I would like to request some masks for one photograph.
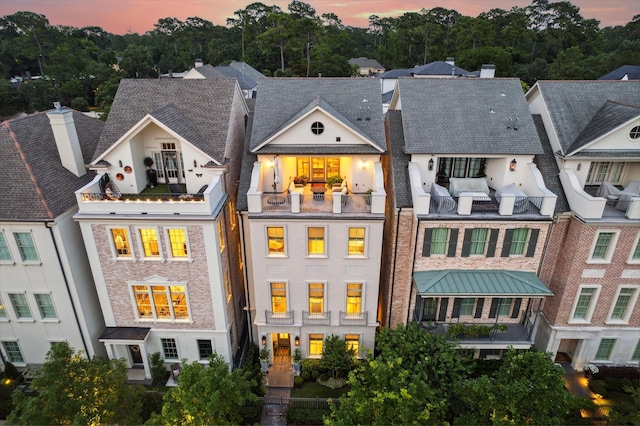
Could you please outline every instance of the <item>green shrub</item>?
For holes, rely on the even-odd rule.
[[[317,409],[297,408],[290,408],[287,412],[287,424],[292,425],[324,425],[324,416],[328,417],[330,413],[328,410]]]
[[[327,181],[327,185],[328,187],[332,187],[335,184],[339,184],[343,182],[343,178],[339,176],[330,176]]]
[[[310,373],[314,370],[319,370],[320,368],[320,359],[311,359],[307,358],[303,360],[302,361],[302,372],[306,371]]]
[[[85,99],[81,97],[75,97],[71,102],[71,108],[77,111],[80,111],[85,112],[89,111],[89,104],[86,99]]]
[[[607,391],[627,392],[624,390],[633,386],[631,380],[624,378],[608,378],[604,379],[607,385]]]
[[[311,374],[311,377],[314,379],[312,380],[317,380],[321,373],[317,370],[313,370]]]
[[[328,379],[329,378],[328,374],[324,373],[322,373],[319,377],[319,381],[322,382],[326,382]]]
[[[304,382],[304,379],[300,376],[298,376],[294,378],[294,386],[298,388],[301,388]]]
[[[608,391],[608,387],[606,382],[602,379],[593,379],[589,380],[589,387],[591,391],[597,394],[600,394],[603,398],[606,397]]]
[[[166,377],[168,372],[164,364],[164,360],[161,356],[160,352],[154,352],[149,356],[151,373],[153,382],[153,385],[164,385],[166,382]]]
[[[626,378],[633,381],[636,380],[640,380],[640,370],[636,367],[632,367],[618,366],[620,367],[598,365],[600,371],[592,376],[595,378],[601,379],[606,378]]]
[[[303,371],[300,376],[303,380],[304,381],[309,381],[311,377],[311,373],[310,375],[309,371]]]
[[[262,407],[258,405],[259,406],[244,406],[241,411],[242,420],[241,424],[252,425],[256,425],[260,423],[262,412]]]
[[[140,393],[139,397],[142,403],[140,416],[143,423],[151,418],[152,413],[160,414],[162,410],[164,393],[155,391],[148,390]],[[145,388],[140,387],[141,390]]]

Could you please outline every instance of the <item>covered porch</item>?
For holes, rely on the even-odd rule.
[[[146,327],[106,327],[99,340],[105,345],[109,359],[113,359],[124,358],[129,368],[128,374],[129,380],[138,381],[151,381],[152,377],[146,345],[146,341],[149,335],[151,329]]]

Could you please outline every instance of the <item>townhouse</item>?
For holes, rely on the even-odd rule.
[[[392,196],[388,197],[381,284],[382,325],[392,327],[414,321],[431,332],[443,334],[481,358],[500,357],[508,346],[523,349],[532,347],[538,313],[543,301],[553,294],[537,275],[558,197],[548,189],[538,166],[538,156],[545,155],[518,79],[434,79],[400,78],[397,84],[386,119],[391,155],[386,166],[390,171],[385,184]]]
[[[103,132],[89,167],[97,173],[96,178],[75,192],[80,211],[73,217],[80,223],[106,325],[100,337],[110,358],[124,358],[130,367],[143,369],[145,378],[151,377],[148,354],[159,351],[168,364],[184,360],[205,362],[214,350],[232,365],[238,365],[246,341],[245,300],[242,266],[239,256],[240,242],[235,200],[248,112],[242,92],[234,79],[168,80],[125,80],[121,81]]]
[[[545,302],[535,347],[553,353],[557,360],[568,362],[577,369],[590,362],[615,364],[638,363],[640,359],[640,311],[637,301],[640,287],[640,81],[600,81],[539,81],[526,95],[534,120],[540,123],[542,141],[547,151],[553,154],[559,174],[559,182],[568,203],[567,208],[557,215],[551,231],[540,274],[555,295]]]
[[[290,356],[293,347],[299,347],[302,357],[320,358],[324,339],[332,335],[341,336],[362,357],[367,349],[373,349],[379,308],[378,295],[386,194],[381,159],[387,154],[379,84],[375,79],[337,79],[267,78],[261,82],[255,105],[242,173],[238,208],[241,214],[249,298],[248,308],[254,342],[267,347],[272,355]]]
[[[104,346],[98,341],[104,325],[96,292],[79,226],[73,219],[77,206],[73,192],[92,180],[96,174],[88,172],[85,167],[97,145],[103,126],[102,122],[58,105],[56,109],[6,121],[0,126],[0,145],[5,161],[0,170],[0,293],[0,362],[10,362],[24,370],[43,364],[47,353],[55,343],[65,341],[88,357],[105,355]]]

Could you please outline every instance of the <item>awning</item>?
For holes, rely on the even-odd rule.
[[[146,327],[106,327],[105,331],[102,334],[98,340],[102,342],[119,341],[144,342],[150,332],[150,328]]]
[[[413,278],[418,290],[418,295],[429,296],[498,296],[537,297],[552,296],[552,293],[533,272],[498,270],[437,270],[435,271],[424,271],[414,272]]]

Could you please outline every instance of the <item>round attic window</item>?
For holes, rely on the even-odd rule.
[[[636,140],[640,139],[640,126],[636,126],[632,128],[629,133],[629,136],[632,140]]]
[[[319,135],[323,133],[324,129],[324,127],[323,123],[319,122],[313,122],[311,126],[311,130],[315,135]]]

